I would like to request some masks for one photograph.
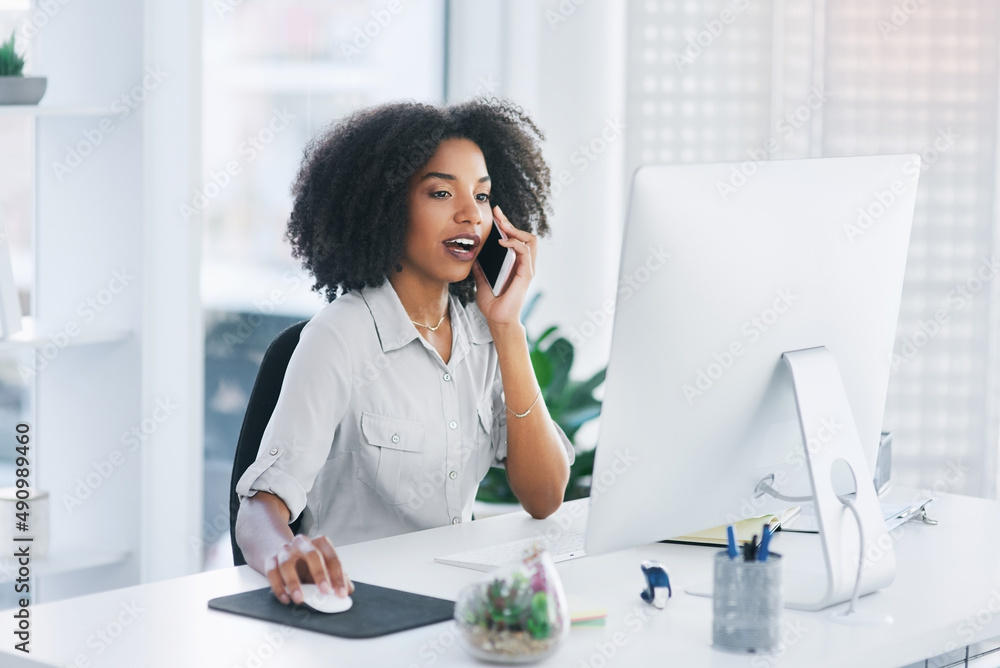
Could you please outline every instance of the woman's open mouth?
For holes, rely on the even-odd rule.
[[[471,261],[475,256],[475,251],[481,241],[478,235],[470,234],[462,234],[451,238],[442,242],[447,252],[457,259],[464,261]]]

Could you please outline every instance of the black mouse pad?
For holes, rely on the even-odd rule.
[[[266,588],[211,599],[207,604],[210,608],[336,636],[351,638],[370,638],[450,620],[453,616],[455,602],[354,581],[353,606],[345,612],[330,614],[320,613],[304,605],[283,604]]]

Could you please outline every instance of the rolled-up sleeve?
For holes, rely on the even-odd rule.
[[[306,497],[328,457],[338,426],[347,412],[351,397],[352,366],[349,350],[342,336],[333,325],[314,318],[302,330],[299,341],[290,359],[275,408],[264,432],[256,460],[248,468],[237,483],[236,490],[241,502],[259,491],[269,492],[281,498],[290,511],[290,522],[297,518],[306,505]]]
[[[492,466],[504,469],[507,456],[507,412],[503,390],[502,380],[498,369],[493,388],[493,422],[492,435],[496,445],[494,450],[496,454]],[[575,460],[575,448],[559,425],[553,420],[552,422],[567,454],[570,466]]]

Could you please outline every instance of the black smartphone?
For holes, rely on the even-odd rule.
[[[480,251],[477,260],[495,296],[500,296],[511,274],[516,255],[513,250],[500,245],[499,240],[508,238],[500,229],[498,221],[494,218],[489,234]]]

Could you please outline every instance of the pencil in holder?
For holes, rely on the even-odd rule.
[[[716,555],[714,567],[713,614],[713,645],[720,649],[745,652],[766,652],[775,649],[779,643],[780,620],[783,603],[782,574],[782,563],[780,554],[771,553],[765,561],[745,561],[742,555],[732,560],[724,549]]]

